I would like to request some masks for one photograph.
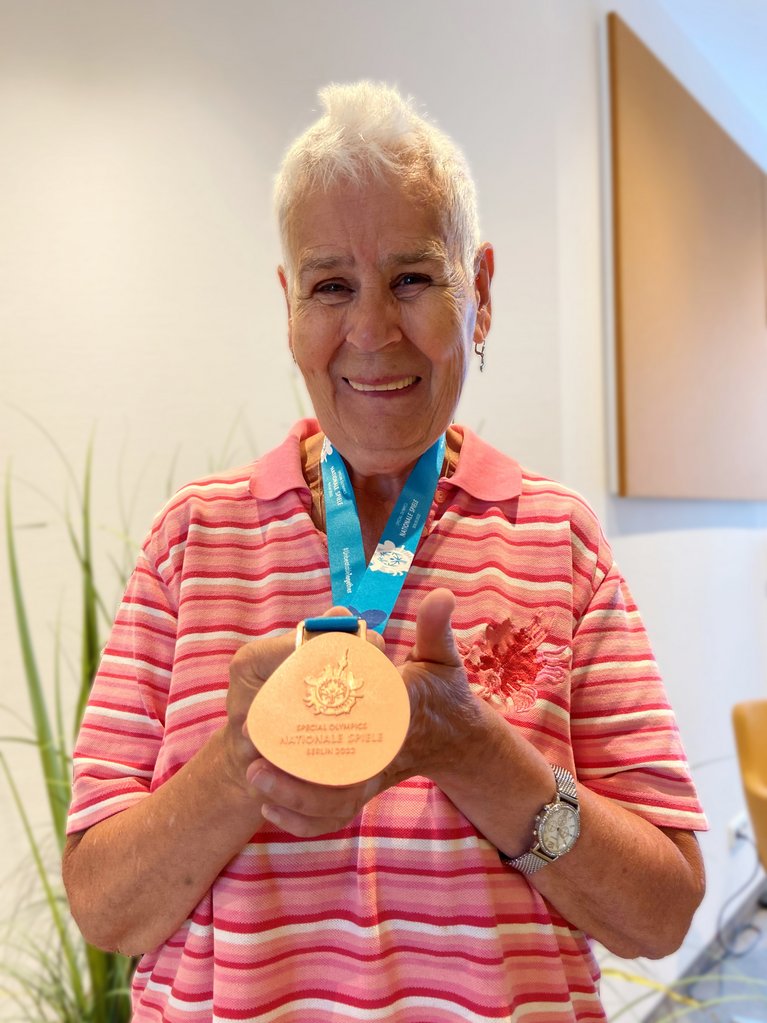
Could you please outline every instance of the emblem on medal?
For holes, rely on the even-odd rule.
[[[355,678],[349,667],[348,652],[344,653],[335,666],[327,666],[319,676],[304,679],[309,693],[304,697],[304,701],[316,714],[335,715],[348,713],[360,697],[356,692],[363,687],[363,680]]]
[[[269,677],[253,700],[247,718],[247,728],[252,742],[264,758],[296,777],[322,784],[344,786],[367,780],[385,768],[397,754],[407,734],[410,718],[410,705],[406,687],[396,666],[375,646],[367,641],[365,620],[346,618],[309,619],[298,625],[295,652]]]

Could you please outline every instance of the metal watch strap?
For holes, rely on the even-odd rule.
[[[550,856],[539,847],[536,840],[536,846],[522,855],[515,857],[510,857],[499,851],[501,861],[506,865],[511,866],[523,874],[530,875],[558,858]],[[571,773],[558,765],[550,765],[554,775],[557,788],[557,795],[553,802],[560,800],[569,804],[578,810],[579,805],[575,780]],[[545,804],[549,806],[553,804]]]
[[[572,774],[567,770],[557,765],[550,765],[554,774],[557,785],[558,792],[561,798],[569,802],[577,808],[579,807],[576,782]]]

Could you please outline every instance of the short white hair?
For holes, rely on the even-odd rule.
[[[395,87],[365,80],[351,84],[330,84],[317,93],[325,111],[288,149],[276,178],[274,196],[285,261],[290,271],[291,215],[301,200],[314,191],[326,191],[339,181],[357,184],[393,176],[428,202],[443,219],[447,241],[456,254],[469,280],[474,278],[480,242],[476,190],[469,168],[462,151],[447,135],[417,112],[412,98],[404,99]]]

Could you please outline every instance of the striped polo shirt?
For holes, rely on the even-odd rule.
[[[233,1021],[268,1023],[480,1023],[548,1023],[605,1020],[598,995],[599,972],[586,936],[563,919],[518,872],[501,864],[496,850],[427,778],[413,777],[373,798],[345,830],[313,839],[296,839],[267,823],[229,864],[178,931],[140,960],[133,990],[135,1023]],[[592,511],[578,494],[526,470],[462,428],[462,448],[455,472],[440,479],[418,550],[386,630],[387,653],[400,665],[413,645],[416,612],[425,593],[439,584],[456,595],[454,629],[472,687],[547,757],[573,772],[582,783],[659,826],[698,829],[706,827],[676,728],[640,617]],[[332,606],[326,536],[311,521],[311,493],[301,470],[301,444],[320,430],[315,420],[302,420],[281,446],[246,468],[212,476],[179,490],[156,518],[128,586],[102,659],[76,748],[69,832],[81,831],[151,795],[224,723],[229,660],[242,644],[287,630]]]

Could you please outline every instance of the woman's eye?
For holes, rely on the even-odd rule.
[[[326,281],[316,286],[315,290],[322,293],[338,293],[336,292],[347,290],[345,285],[337,281]]]
[[[400,290],[404,290],[408,292],[419,291],[429,286],[431,282],[431,278],[428,275],[419,273],[406,273],[397,278],[394,283],[394,287]]]
[[[314,293],[326,301],[335,301],[346,298],[350,293],[350,287],[342,281],[332,280],[321,282],[314,287]]]

